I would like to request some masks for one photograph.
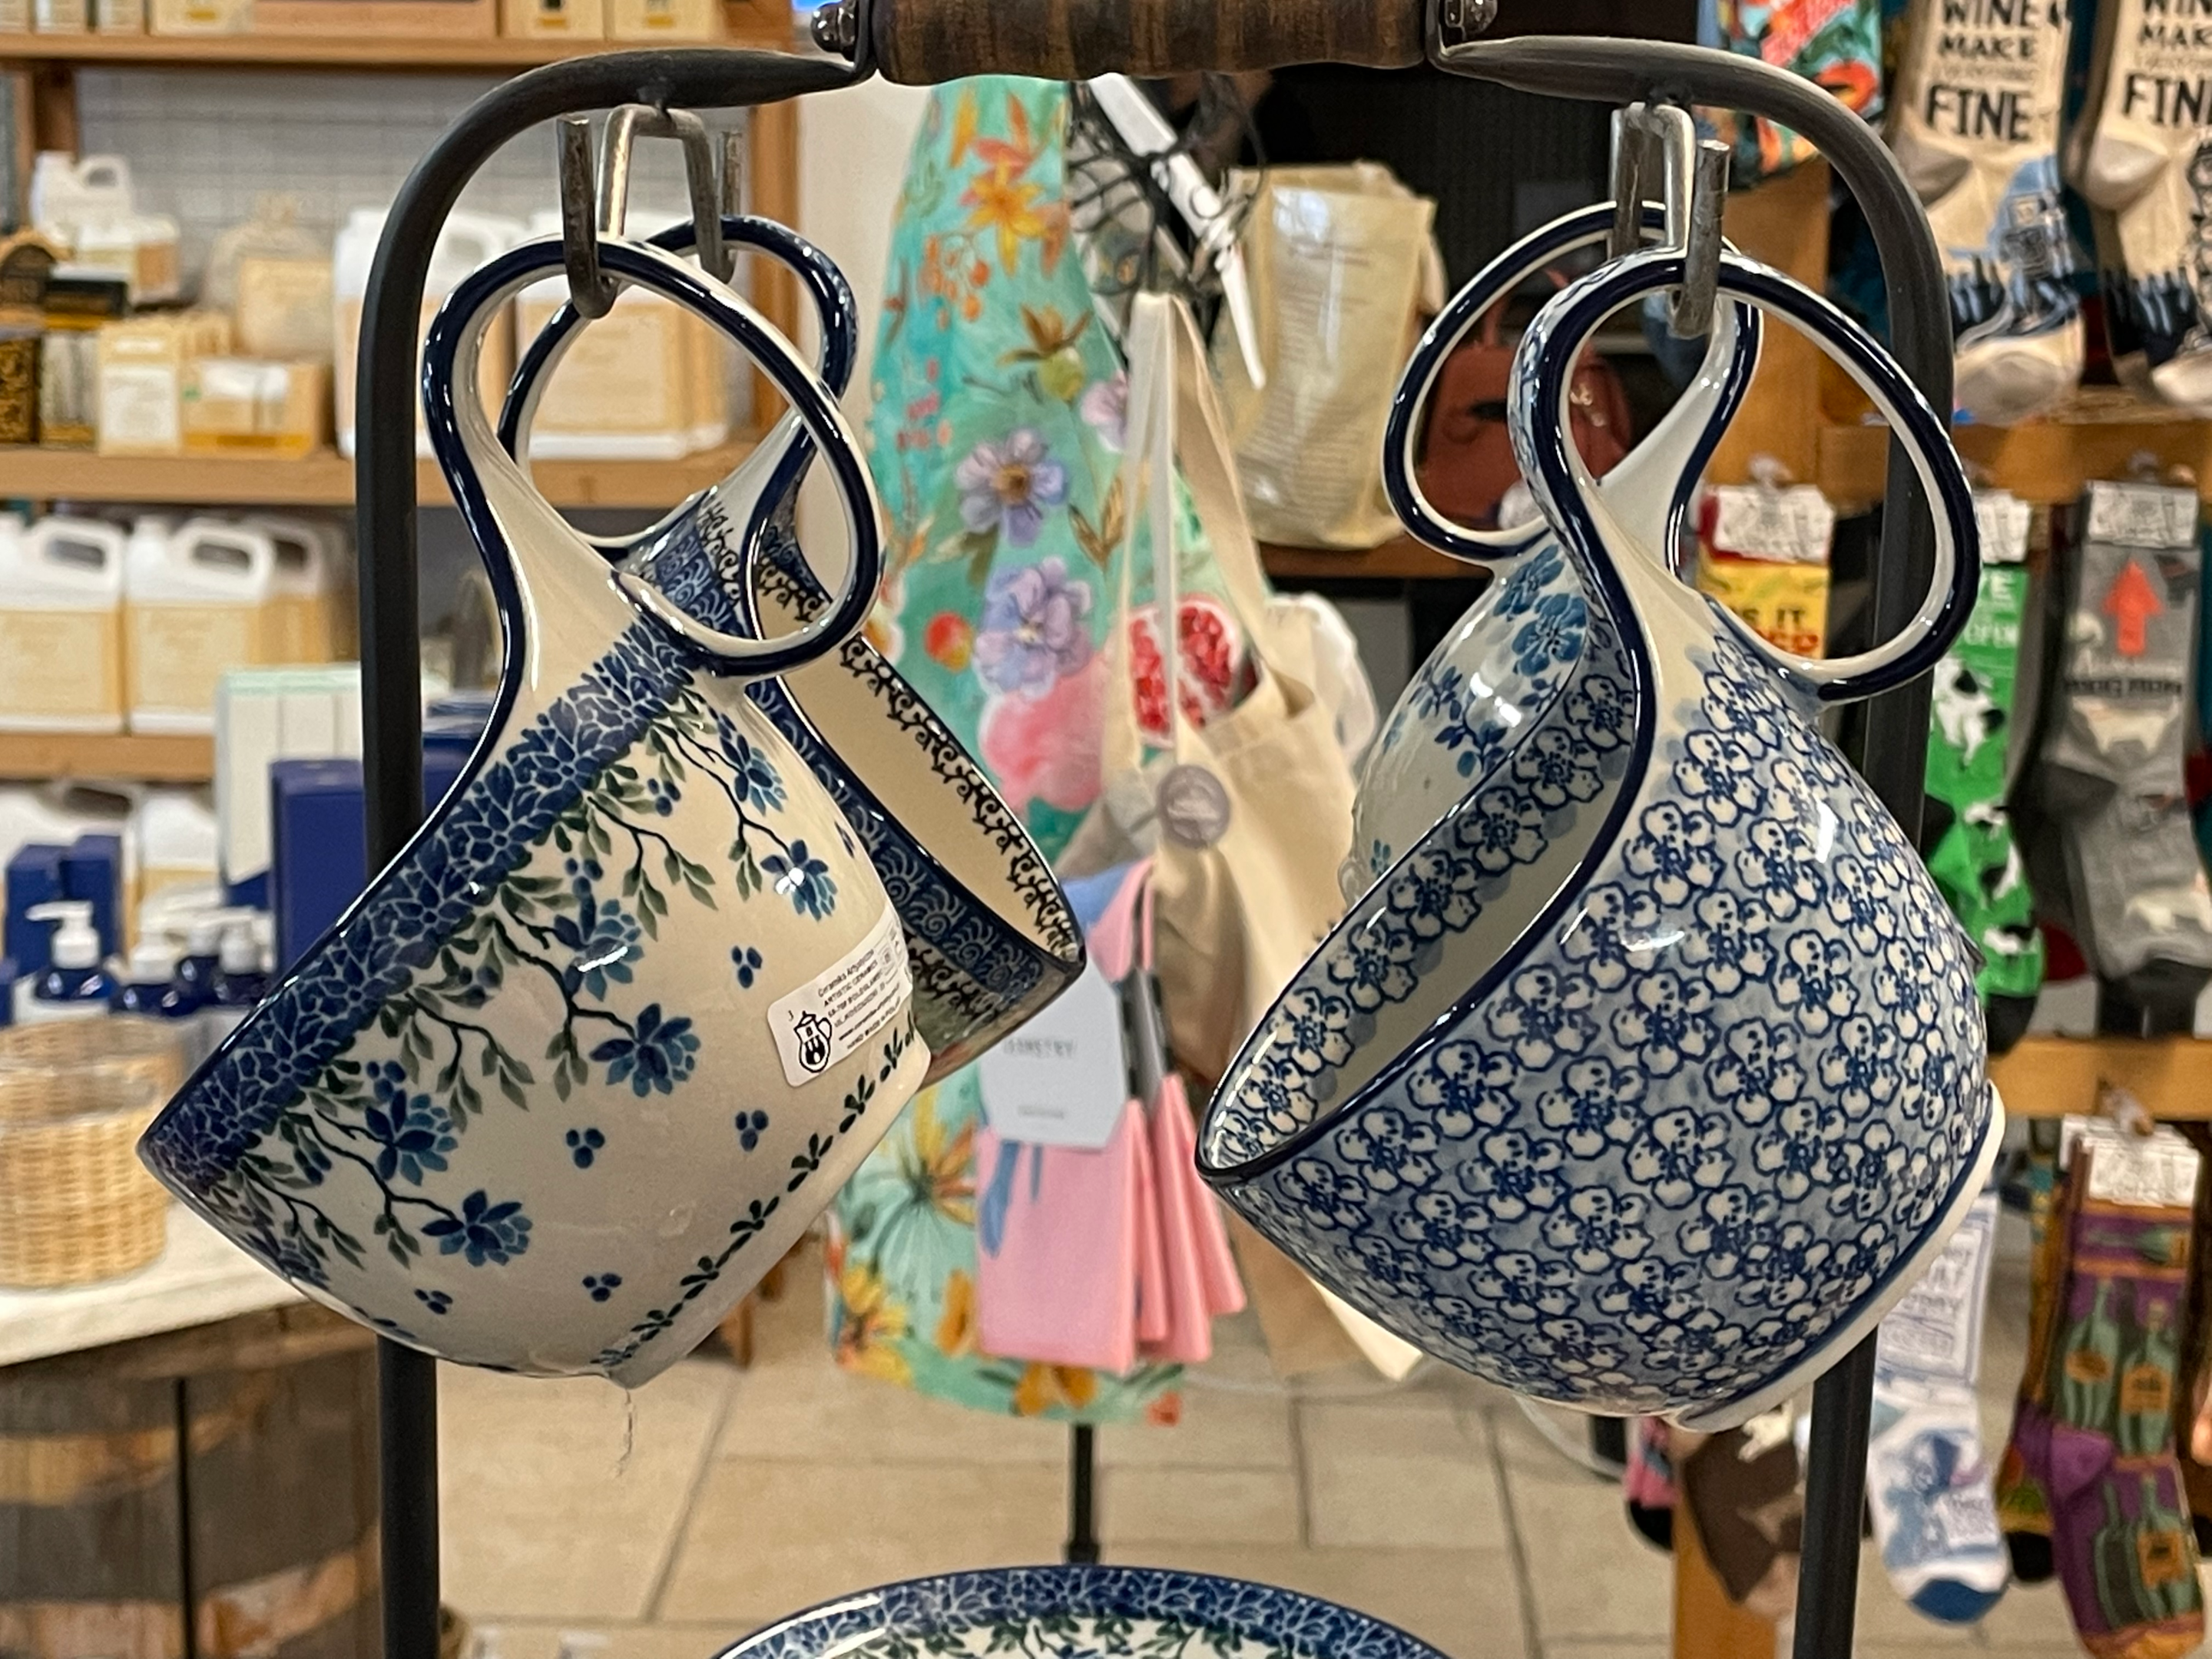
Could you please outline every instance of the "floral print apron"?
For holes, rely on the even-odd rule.
[[[1079,236],[1072,210],[1084,193],[1067,167],[1067,92],[1061,83],[987,76],[935,88],[927,106],[897,209],[874,362],[873,414],[865,441],[890,525],[885,581],[869,628],[874,642],[978,757],[1048,857],[1063,850],[1101,792],[1099,738],[1127,495],[1120,472],[1127,380],[1085,270],[1125,266],[1115,228]],[[975,1139],[982,1120],[979,1083],[972,1067],[918,1096],[840,1197],[832,1214],[830,1338],[840,1364],[980,1409],[1077,1421],[1175,1420],[1178,1367],[1144,1365],[1124,1377],[982,1354],[976,1350]],[[1234,701],[1244,652],[1203,536],[1180,482],[1179,690],[1203,714]],[[1156,683],[1164,634],[1150,601],[1150,540],[1140,531],[1128,646],[1142,715],[1165,733],[1164,690]]]

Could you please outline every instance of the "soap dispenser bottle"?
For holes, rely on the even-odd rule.
[[[59,901],[34,907],[26,914],[32,919],[54,921],[50,966],[28,983],[28,995],[18,995],[17,1022],[26,1024],[100,1018],[107,1014],[115,984],[100,967],[100,940],[93,923],[93,906],[81,901]]]
[[[210,1048],[218,1045],[248,1017],[268,993],[269,977],[256,923],[234,923],[223,933],[212,1006],[202,1012]]]

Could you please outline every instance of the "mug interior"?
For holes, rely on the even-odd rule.
[[[1023,902],[1026,889],[1012,880],[1017,865],[1037,855],[975,762],[951,744],[933,746],[922,740],[933,722],[916,698],[921,725],[888,717],[883,691],[867,669],[872,666],[896,674],[864,641],[857,641],[837,657],[822,659],[780,677],[787,695],[861,789],[887,806],[896,802],[898,823],[969,895],[983,904],[1001,924],[1040,950],[1066,962],[1080,955],[1080,945],[1063,902]],[[758,580],[753,593],[765,629],[772,634],[796,628],[818,607],[803,601],[794,582]],[[1048,929],[1044,913],[1066,925]],[[895,690],[914,696],[900,682]]]

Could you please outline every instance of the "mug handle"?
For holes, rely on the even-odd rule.
[[[750,639],[705,627],[635,572],[616,570],[612,579],[628,600],[686,657],[707,672],[753,678],[789,672],[844,644],[864,623],[881,574],[880,505],[856,439],[834,398],[779,332],[729,288],[657,246],[625,239],[600,240],[602,270],[678,304],[734,340],[783,397],[823,456],[846,517],[852,554],[835,601],[807,625],[773,640]],[[582,545],[580,538],[534,489],[520,465],[501,447],[480,399],[455,391],[473,388],[484,336],[495,314],[530,282],[565,266],[559,237],[525,243],[480,268],[452,293],[426,337],[422,384],[428,435],[478,544],[488,550],[504,546],[507,536],[492,519],[483,481],[487,474],[501,478],[507,497],[527,501],[540,520],[531,528],[563,544]],[[495,558],[493,576],[504,605],[512,602],[515,573]]]
[[[860,318],[854,291],[839,267],[811,242],[775,221],[751,216],[726,216],[721,222],[725,246],[753,249],[792,271],[813,304],[821,337],[816,374],[834,395],[842,397],[857,361]],[[530,477],[529,437],[545,388],[578,331],[587,324],[572,302],[564,302],[545,323],[517,363],[502,408],[499,426],[500,444]],[[795,416],[787,410],[755,449],[769,477],[759,499],[775,501],[798,483],[811,459],[812,443]],[[649,244],[680,256],[696,247],[698,227],[688,218],[649,237]],[[587,537],[584,538],[611,562],[619,562],[641,538]],[[747,470],[760,464],[748,458]]]
[[[1397,517],[1416,539],[1452,557],[1492,565],[1527,551],[1542,535],[1540,526],[1490,531],[1470,530],[1449,521],[1425,495],[1415,469],[1428,408],[1446,362],[1496,304],[1568,253],[1609,240],[1615,217],[1613,206],[1602,204],[1571,213],[1532,233],[1491,261],[1456,294],[1425,331],[1401,376],[1390,405],[1384,434],[1382,474],[1386,497]],[[1760,326],[1755,308],[1737,306],[1718,319],[1698,374],[1660,423],[1606,477],[1608,498],[1653,504],[1663,516],[1669,548],[1675,545],[1704,469],[1747,392],[1759,357]],[[1664,232],[1664,210],[1647,205],[1644,215],[1647,231]]]
[[[1887,351],[1819,294],[1759,263],[1724,252],[1720,264],[1720,295],[1782,317],[1809,337],[1850,374],[1901,440],[1933,510],[1936,556],[1929,587],[1916,614],[1894,637],[1865,652],[1832,660],[1803,657],[1773,646],[1717,605],[1712,605],[1752,651],[1823,703],[1870,697],[1910,681],[1933,667],[1954,641],[1972,611],[1978,584],[1978,533],[1971,491],[1946,428]],[[1617,310],[1647,294],[1682,285],[1687,263],[1680,250],[1654,249],[1628,256],[1578,280],[1547,304],[1527,332],[1516,356],[1508,404],[1509,425],[1520,463],[1550,519],[1569,532],[1579,532],[1588,551],[1598,557],[1650,556],[1626,534],[1571,440],[1566,388],[1571,366],[1589,337]]]

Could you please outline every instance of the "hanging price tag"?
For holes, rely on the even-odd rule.
[[[1981,561],[1984,563],[2017,564],[2025,561],[2032,520],[2032,507],[2006,490],[1984,490],[1976,492],[1973,497]]]
[[[992,1130],[1005,1139],[1030,1144],[1100,1149],[1111,1139],[1129,1098],[1119,993],[1094,961],[1060,999],[981,1056],[978,1070],[985,1112]]]
[[[2068,1116],[2062,1123],[2061,1165],[2071,1168],[2078,1146],[2091,1147],[2088,1197],[2098,1201],[2144,1208],[2187,1208],[2193,1205],[2201,1160],[2197,1152],[2173,1128],[2161,1126],[2145,1136],[2100,1118]]]
[[[2199,504],[2195,490],[2154,484],[2098,481],[2088,483],[2086,540],[2136,547],[2181,549],[2191,546],[2197,535]]]
[[[1717,487],[1712,492],[1711,516],[1706,538],[1714,550],[1765,562],[1826,566],[1835,524],[1835,512],[1817,487],[1808,484],[1779,489],[1759,485]]]

